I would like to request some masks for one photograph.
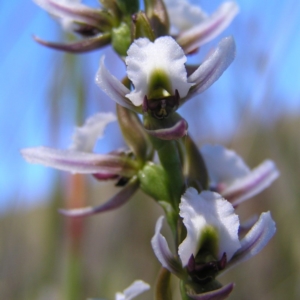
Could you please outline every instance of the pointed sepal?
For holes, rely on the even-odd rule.
[[[177,38],[177,42],[179,43],[186,53],[191,53],[196,50],[201,46],[206,43],[210,41],[220,34],[231,22],[236,15],[238,13],[239,9],[236,3],[232,1],[230,1],[222,4],[212,15],[208,17],[203,15],[202,19],[199,20],[197,25],[192,26],[189,28],[180,32]]]
[[[105,203],[95,207],[86,207],[73,209],[69,210],[61,209],[58,211],[65,216],[74,218],[79,217],[85,217],[112,210],[118,208],[128,202],[132,196],[137,190],[139,186],[139,182],[136,176],[135,176],[130,179],[130,180],[119,192],[106,202]]]
[[[157,221],[155,229],[155,234],[152,239],[151,242],[152,247],[155,254],[158,259],[164,268],[171,272],[172,273],[176,274],[179,278],[184,278],[185,274],[184,270],[183,270],[179,261],[175,258],[170,250],[167,242],[164,236],[160,233],[163,223],[164,218],[162,215]]]
[[[210,87],[219,78],[232,62],[235,56],[235,43],[233,37],[226,37],[221,40],[216,49],[199,67],[197,70],[188,77],[188,82],[194,83],[188,95],[185,99],[182,99],[181,104],[191,97],[195,94],[201,93]]]
[[[249,259],[259,253],[267,244],[271,238],[272,238],[276,231],[276,225],[274,221],[271,216],[270,212],[266,212],[261,214],[259,219],[241,241],[241,248],[237,251],[229,262],[226,270],[240,263]]]
[[[70,150],[63,150],[44,147],[38,147],[34,148],[28,148],[20,150],[22,155],[29,163],[40,164],[50,167],[69,172],[73,174],[105,174],[103,175],[111,174],[115,174],[126,177],[130,177],[136,174],[138,167],[134,161],[124,155],[108,154],[103,155],[99,154],[82,152]]]
[[[66,52],[75,53],[82,53],[98,49],[107,45],[111,42],[111,37],[110,33],[106,33],[104,34],[100,34],[93,37],[84,39],[74,42],[66,44],[46,41],[36,36],[33,36],[34,40],[40,44],[47,47],[57,50],[66,51]]]
[[[188,293],[188,295],[191,299],[198,300],[222,300],[228,298],[234,287],[234,283],[231,283],[227,285],[215,290],[199,294],[192,294]]]

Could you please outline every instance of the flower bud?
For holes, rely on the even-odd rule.
[[[112,31],[112,40],[111,42],[114,49],[118,54],[125,57],[127,53],[127,51],[131,43],[131,34],[130,29],[127,23],[123,22],[122,22],[119,27],[113,28]]]
[[[149,39],[149,40],[153,42],[155,38],[154,33],[147,17],[145,13],[143,12],[138,12],[132,16],[133,26],[133,38],[134,40],[140,38],[145,37]]]

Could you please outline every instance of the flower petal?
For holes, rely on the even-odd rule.
[[[226,187],[236,180],[246,176],[250,173],[249,167],[244,163],[243,159],[239,156],[233,151],[226,148],[220,145],[203,145],[200,150],[206,165],[209,174],[210,182],[212,186],[217,188],[217,189],[220,194],[223,190],[218,190],[218,185],[222,184]]]
[[[173,38],[169,36],[165,36],[157,39],[153,42],[146,38],[139,38],[130,46],[126,60],[128,77],[132,81],[135,90],[125,96],[130,99],[134,105],[138,106],[142,105],[145,94],[150,98],[151,98],[149,94],[151,91],[151,83],[155,80],[155,88],[161,88],[165,90],[171,95],[175,95],[175,90],[177,89],[181,97],[186,96],[190,88],[193,84],[187,82],[187,75],[185,67],[186,58],[183,51]]]
[[[195,84],[191,89],[189,93],[186,98],[181,100],[181,104],[190,98],[196,93],[200,93],[208,88],[218,79],[231,63],[235,56],[235,43],[233,37],[226,37],[221,40],[216,50],[201,64],[197,70],[188,77],[188,82],[195,83]]]
[[[172,34],[176,34],[179,32],[189,29],[195,25],[203,22],[207,17],[206,13],[198,6],[190,4],[188,0],[165,0],[164,2],[167,9],[171,25]]]
[[[259,219],[252,228],[241,241],[241,247],[234,255],[227,265],[226,270],[232,267],[241,262],[245,261],[259,253],[266,245],[276,232],[276,225],[271,216],[270,212],[262,213]]]
[[[35,3],[44,9],[49,13],[64,20],[69,19],[81,23],[85,23],[97,27],[103,20],[102,14],[100,14],[101,10],[99,9],[91,8],[78,2],[81,1],[71,1],[49,0],[34,0]]]
[[[266,160],[253,170],[247,175],[242,178],[236,180],[230,185],[222,191],[222,195],[235,206],[252,197],[256,195],[265,189],[270,186],[273,181],[278,178],[279,172],[274,162],[270,160]]]
[[[133,176],[136,172],[135,166],[134,162],[123,156],[109,154],[105,155],[67,150],[62,150],[44,147],[38,147],[34,148],[21,149],[21,153],[26,160],[31,163],[41,164],[47,166],[72,173],[91,174],[97,173],[100,174],[116,174],[127,177]]]
[[[123,291],[123,293],[117,293],[115,299],[118,300],[130,300],[134,298],[140,294],[150,289],[150,285],[141,280],[135,280],[128,288]]]
[[[87,207],[68,210],[62,209],[59,210],[60,213],[66,216],[71,217],[85,217],[104,212],[116,209],[126,203],[137,190],[139,186],[139,182],[136,176],[135,175],[125,187],[124,187],[115,195],[109,200],[103,204],[100,205],[96,207]]]
[[[222,287],[219,289],[204,293],[195,295],[189,294],[188,295],[191,299],[200,300],[221,300],[225,299],[229,296],[232,291],[234,287],[234,283],[231,283],[227,285]]]
[[[102,47],[106,45],[110,42],[111,38],[110,34],[101,34],[90,38],[82,39],[82,40],[66,44],[51,42],[43,40],[36,36],[33,36],[34,40],[40,44],[53,49],[70,52],[73,53],[81,53],[93,50]]]
[[[146,132],[151,135],[160,139],[165,140],[171,140],[178,139],[186,135],[187,133],[188,126],[187,122],[183,119],[181,119],[171,127],[158,129],[151,130],[149,129],[145,129]]]
[[[236,15],[238,13],[239,9],[236,3],[232,1],[223,3],[212,15],[203,19],[203,18],[198,21],[198,24],[183,32],[178,36],[177,41],[184,50],[186,54],[192,52],[202,45],[208,42],[213,39],[221,33],[231,22]]]
[[[96,82],[103,91],[113,100],[122,106],[123,106],[134,111],[139,112],[139,110],[124,96],[129,93],[131,91],[127,88],[115,77],[107,70],[104,64],[104,59],[105,59],[104,55],[101,59],[100,63],[100,67],[96,75]]]
[[[253,215],[248,219],[242,223],[240,225],[239,230],[239,234],[240,236],[243,235],[249,231],[254,225],[258,220],[259,218],[259,216],[255,214]]]
[[[234,212],[233,206],[220,195],[216,193],[208,191],[203,191],[199,195],[195,188],[188,188],[184,195],[181,197],[180,214],[187,231],[187,235],[184,241],[180,244],[178,252],[182,262],[183,266],[186,266],[192,254],[193,254],[195,258],[201,247],[202,235],[207,228],[211,227],[216,231],[218,240],[217,243],[218,248],[214,254],[220,260],[225,251],[228,260],[230,260],[233,254],[240,248],[240,244],[238,236],[239,222],[238,216]]]
[[[72,137],[73,142],[69,149],[76,151],[88,152],[92,152],[97,140],[103,136],[104,130],[108,124],[112,122],[117,120],[115,115],[112,113],[98,113],[87,119],[85,123],[82,127],[77,127]]]
[[[152,239],[151,242],[152,247],[156,256],[164,268],[175,274],[180,277],[182,272],[182,269],[179,262],[175,259],[169,248],[168,244],[165,238],[160,232],[162,227],[162,223],[164,218],[162,215],[157,221],[155,230],[155,234]]]

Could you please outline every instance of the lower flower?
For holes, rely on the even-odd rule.
[[[241,240],[239,236],[240,223],[238,218],[231,203],[215,192],[207,191],[203,191],[199,195],[195,188],[188,188],[186,192],[181,198],[180,211],[180,215],[187,233],[185,238],[178,247],[178,254],[175,256],[171,253],[166,240],[160,232],[162,227],[163,217],[158,218],[156,226],[155,234],[151,241],[153,249],[162,266],[180,278],[184,284],[186,294],[193,299],[224,299],[229,295],[233,288],[233,284],[222,287],[215,278],[221,273],[235,265],[250,258],[258,253],[268,242],[274,234],[276,230],[275,224],[271,217],[270,212],[262,213],[259,219]]]

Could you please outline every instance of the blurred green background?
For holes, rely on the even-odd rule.
[[[66,219],[57,213],[57,209],[63,207],[77,207],[102,203],[117,191],[112,182],[100,183],[91,177],[75,176],[27,164],[20,158],[18,152],[21,147],[44,145],[67,148],[74,125],[80,125],[86,117],[98,111],[114,110],[114,104],[94,85],[94,74],[98,67],[100,55],[105,52],[110,69],[121,77],[124,67],[117,61],[108,47],[104,51],[75,56],[59,53],[34,44],[30,39],[30,34],[36,32],[43,37],[54,40],[66,38],[52,20],[31,2],[21,1],[12,8],[8,16],[1,15],[2,24],[9,19],[14,25],[10,32],[2,31],[6,39],[1,62],[1,137],[1,204],[3,208],[0,219],[0,299],[76,300],[92,297],[112,300],[116,291],[121,291],[137,279],[142,279],[153,286],[160,266],[151,249],[150,240],[154,232],[155,222],[162,212],[155,202],[141,192],[137,193],[129,203],[117,210],[74,222]],[[191,101],[180,112],[188,120],[190,133],[200,146],[204,143],[221,143],[233,149],[242,156],[250,167],[254,167],[268,157],[275,161],[281,173],[280,178],[268,189],[237,209],[243,221],[253,214],[270,210],[277,224],[277,233],[264,250],[255,257],[230,271],[220,278],[221,283],[235,282],[236,286],[230,299],[273,299],[300,299],[300,239],[298,234],[300,205],[300,126],[299,57],[299,29],[300,10],[298,1],[272,2],[262,4],[257,1],[245,1],[238,2],[241,6],[241,13],[223,35],[234,34],[237,46],[237,57],[232,66],[210,90]],[[124,145],[116,124],[108,126],[105,137],[97,147],[97,151],[105,152]],[[191,58],[192,62],[199,61],[220,38],[202,48],[198,55]],[[213,11],[221,1],[201,1],[201,5],[209,11]],[[153,289],[136,299],[153,299]],[[24,65],[18,63],[11,65],[14,59],[22,59]],[[35,48],[29,51],[24,43],[33,44]],[[26,14],[19,18],[23,8],[27,7]],[[175,295],[179,285],[174,279]]]

